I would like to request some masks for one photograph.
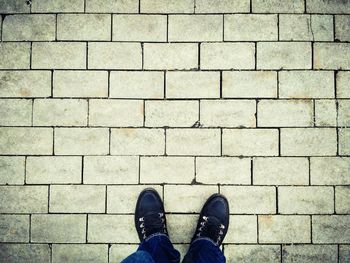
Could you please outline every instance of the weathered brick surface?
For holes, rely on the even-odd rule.
[[[279,245],[226,245],[224,248],[226,257],[227,257],[235,261],[233,262],[252,263],[257,263],[262,261],[265,262],[278,263],[282,260],[280,254],[281,254]]]
[[[335,70],[339,69],[350,69],[350,59],[348,55],[350,51],[350,43],[316,43],[314,46],[314,51],[313,64],[316,69],[331,69]]]
[[[272,13],[300,13],[304,12],[304,1],[302,0],[281,0],[283,1],[277,0],[253,0],[252,3],[252,8],[253,12]]]
[[[123,0],[119,1],[111,0],[86,0],[86,10],[87,12],[96,13],[111,13],[109,12],[118,13],[137,13],[138,11],[139,0]]]
[[[335,17],[335,38],[341,41],[350,41],[349,30],[350,32],[350,16],[346,15],[338,15],[336,16]]]
[[[320,127],[325,126],[336,126],[337,124],[337,108],[336,101],[334,100],[315,100],[315,125]]]
[[[30,45],[29,43],[17,42],[19,43],[13,42],[3,42],[1,43],[0,44],[0,55],[2,59],[0,61],[0,69],[29,69],[30,65]]]
[[[25,263],[29,262],[45,263],[49,261],[51,253],[49,244],[8,244],[4,243],[0,245],[0,257],[7,259],[9,263]]]
[[[282,248],[282,254],[283,262],[308,262],[312,263],[323,262],[337,262],[337,246],[333,245],[284,245]]]
[[[23,184],[24,182],[25,166],[25,158],[23,157],[19,157],[1,156],[0,159],[0,184]]]
[[[312,231],[314,243],[331,243],[335,242],[344,243],[350,243],[350,230],[349,226],[350,220],[350,215],[317,215],[312,218],[313,227]]]
[[[228,13],[241,12],[245,12],[243,13],[249,12],[250,6],[249,0],[239,0],[235,1],[225,0],[220,1],[206,0],[196,0],[195,11],[195,13]]]
[[[20,99],[13,99],[15,100],[9,99],[11,100],[1,100],[0,103],[0,125],[3,126],[31,126],[32,118],[32,100]]]
[[[0,231],[0,242],[10,242],[8,243],[17,242],[28,242],[29,240],[29,216],[27,215],[0,215],[0,222],[1,226]],[[1,257],[1,252],[0,255]]]
[[[338,185],[349,184],[350,180],[349,174],[350,164],[350,158],[344,157],[317,157],[315,158],[311,158],[310,161],[311,180],[311,184],[318,185]]]
[[[89,262],[104,263],[108,262],[108,246],[103,244],[77,244],[73,245],[59,244],[54,244],[52,247],[52,262],[60,262],[64,261],[71,262]]]

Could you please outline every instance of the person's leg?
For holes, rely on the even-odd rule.
[[[129,256],[120,263],[155,263],[152,258],[150,254],[144,251],[137,251]]]
[[[217,194],[213,194],[206,202],[202,208],[195,233],[191,241],[190,247],[182,263],[225,263],[226,261],[225,257],[220,249],[220,247],[227,232],[229,224],[229,206],[227,200],[224,196]]]

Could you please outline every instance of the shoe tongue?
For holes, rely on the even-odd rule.
[[[205,225],[205,229],[203,232],[204,235],[214,240],[215,239],[216,239],[220,230],[220,225],[221,225],[220,221],[217,217],[213,216],[209,216],[207,221]]]

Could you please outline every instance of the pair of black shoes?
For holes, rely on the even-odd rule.
[[[229,224],[229,208],[227,200],[225,197],[219,194],[213,194],[205,203],[201,211],[195,233],[191,241],[191,243],[198,238],[205,238],[209,239],[219,247],[222,243],[227,232]],[[153,188],[149,188],[142,191],[139,196],[136,206],[135,217],[135,226],[141,241],[142,241],[155,234],[161,233],[162,234],[168,235],[164,208],[163,203],[158,193]]]

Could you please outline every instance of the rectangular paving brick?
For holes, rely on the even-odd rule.
[[[154,100],[150,101],[145,101],[145,127],[190,127],[196,123],[199,119],[199,105],[198,101],[188,101],[190,100],[182,101],[156,101]]]
[[[145,69],[160,70],[162,69],[167,70],[195,69],[198,68],[198,55],[199,49],[197,44],[193,43],[145,43],[143,56]]]
[[[0,215],[0,226],[1,224],[0,233],[0,242],[28,242],[29,240],[29,215]],[[1,253],[0,251],[0,255],[1,257]]]
[[[39,215],[32,215],[31,220],[31,241],[37,243],[85,243],[86,239],[86,225],[87,215],[76,215],[68,214],[70,215],[56,214],[41,214]]]
[[[332,155],[336,154],[337,143],[336,134],[336,130],[331,128],[319,128],[315,129],[301,128],[281,128],[281,155],[285,156],[289,155],[294,156],[313,156]]]
[[[350,69],[350,59],[348,55],[350,51],[350,43],[315,43],[314,47],[314,51],[313,64],[316,69],[332,69],[336,70],[341,69]]]
[[[81,183],[82,163],[82,157],[64,156],[57,157],[51,156],[46,156],[44,157],[28,157],[26,161],[26,182],[29,184],[66,184]]]
[[[209,184],[251,184],[251,162],[250,158],[221,157],[214,158],[212,157],[196,157],[196,182],[200,183]]]
[[[164,72],[148,71],[112,71],[110,74],[110,97],[113,98],[164,98]]]
[[[224,25],[225,29],[224,34],[224,41],[260,41],[277,40],[278,36],[277,15],[268,15],[246,14],[235,14],[231,15],[224,15]]]
[[[227,234],[225,238],[225,242],[230,243],[256,243],[257,241],[257,217],[254,215],[231,215],[230,218],[230,226],[228,230]]]
[[[296,43],[288,42],[257,42],[257,69],[311,69],[312,64],[311,55],[311,44],[307,42],[300,42]]]
[[[108,72],[104,71],[54,71],[53,78],[53,96],[56,97],[108,97]]]
[[[350,3],[347,1],[333,1],[313,0],[309,0],[307,1],[306,2],[306,11],[309,13],[344,13],[349,14],[350,12]]]
[[[339,129],[338,135],[339,137],[339,154],[342,155],[350,155],[350,143],[349,145],[350,139],[350,129],[348,128],[344,128],[346,129]]]
[[[336,94],[337,98],[350,98],[350,84],[349,86],[350,80],[350,72],[346,71],[339,71],[336,76],[336,86],[337,84],[336,90]]]
[[[228,198],[230,207],[230,214],[268,214],[276,212],[276,191],[275,187],[253,186],[222,186],[220,189],[220,193],[224,195]]]
[[[335,18],[335,39],[337,39],[341,41],[350,41],[350,37],[348,33],[350,29],[350,17],[347,15],[336,15]]]
[[[23,0],[17,0],[9,1],[4,0],[0,1],[0,13],[5,13],[3,14],[12,13],[29,13],[30,11],[30,7],[27,3],[22,1]]]
[[[54,185],[50,187],[50,203],[49,212],[54,213],[101,213],[105,212],[105,204],[106,188],[105,186],[83,185],[70,185],[64,186],[58,185]]]
[[[25,158],[23,157],[1,156],[0,159],[0,184],[24,184],[25,164]]]
[[[86,262],[104,263],[108,263],[108,246],[103,244],[54,244],[52,247],[52,262],[63,262],[61,261],[75,262],[88,263]]]
[[[226,71],[222,73],[222,96],[228,98],[273,98],[277,97],[277,73],[272,71],[236,71],[228,72]]]
[[[84,159],[84,167],[83,180],[84,184],[129,184],[138,183],[139,167],[139,161],[138,157],[134,156],[85,156]]]
[[[350,158],[346,157],[316,157],[310,159],[311,175],[311,184],[316,185],[343,185],[350,184],[350,178],[348,174],[350,167]]]
[[[222,135],[222,151],[223,155],[238,156],[278,156],[278,148],[279,144],[278,139],[278,129],[224,129]]]
[[[36,155],[48,155],[52,154],[53,146],[53,128],[22,128],[4,127],[0,129],[0,154],[15,155],[25,154]],[[16,143],[12,142],[16,141]]]
[[[103,14],[59,14],[57,17],[57,40],[88,40],[92,41],[97,40],[103,40],[107,41],[111,40],[111,15]]]
[[[140,162],[140,183],[190,183],[194,180],[195,172],[195,161],[193,157],[141,157]]]
[[[170,155],[211,155],[215,156],[220,154],[220,129],[168,129],[166,132],[166,153]]]
[[[338,262],[337,253],[338,253],[336,245],[283,245],[282,248],[282,254],[283,262],[289,263],[296,262],[308,262],[312,263],[325,262],[329,262],[334,263]]]
[[[32,45],[32,67],[35,69],[86,69],[86,43],[74,42],[34,42]]]
[[[250,1],[248,0],[239,0],[235,1],[225,0],[220,1],[206,0],[196,0],[195,11],[195,13],[227,13],[242,12],[246,13],[249,12],[250,6]]]
[[[309,216],[291,215],[262,215],[258,217],[259,231],[259,242],[262,243],[310,243],[311,239],[311,224]]]
[[[350,206],[348,200],[348,199],[350,195],[350,187],[348,186],[338,186],[336,187],[335,188],[335,209],[336,213],[341,214],[349,214],[350,212]]]
[[[55,15],[31,15],[27,14],[19,15],[8,15],[3,23],[2,36],[2,41],[55,41],[55,25],[56,21],[55,19]]]
[[[336,126],[337,124],[337,109],[336,101],[334,100],[315,100],[315,114],[315,125],[318,126]]]
[[[169,98],[220,98],[220,76],[219,72],[204,72],[200,71],[192,72],[183,72],[176,71],[172,72],[166,72],[166,97]]]
[[[59,128],[55,130],[55,153],[59,155],[106,155],[109,151],[109,132],[107,128]]]
[[[36,1],[32,3],[32,7],[31,11],[34,13],[51,12],[55,13],[68,12],[84,12],[84,0],[67,0],[63,2],[58,1],[54,0],[48,0],[46,1]]]
[[[235,262],[250,263],[269,262],[274,263],[278,263],[281,261],[280,256],[281,258],[280,245],[252,245],[254,244],[246,245],[230,245],[224,245],[225,255],[226,257],[231,259]]]
[[[31,126],[32,122],[32,100],[18,99],[8,99],[4,100],[0,100],[0,125],[3,126]]]
[[[193,13],[194,11],[194,0],[158,0],[156,5],[154,1],[150,0],[140,0],[141,9],[141,13]]]
[[[169,41],[173,42],[184,41],[198,42],[207,41],[223,41],[223,21],[222,16],[218,15],[170,15],[168,22],[168,35]]]
[[[46,213],[48,210],[48,186],[0,186],[0,213]]]
[[[339,262],[341,263],[345,263],[349,261],[350,259],[350,245],[340,245],[339,248]]]
[[[338,125],[343,127],[345,126],[349,127],[350,125],[350,100],[342,100],[338,101]]]
[[[252,10],[255,14],[255,12],[268,13],[303,13],[304,11],[304,1],[302,0],[281,0],[283,1],[277,0],[252,0]]]
[[[195,231],[198,220],[198,215],[194,215],[190,214],[186,215],[180,214],[171,214],[167,215],[167,224],[169,235],[171,236],[172,242],[177,243],[187,243],[192,238]],[[183,231],[178,231],[180,229]]]
[[[135,127],[143,125],[144,116],[143,101],[139,100],[108,100],[94,99],[89,101],[89,126],[101,126],[124,127]]]
[[[139,0],[123,0],[115,2],[114,0],[86,0],[86,12],[97,13],[138,13]]]
[[[316,215],[312,217],[312,227],[313,243],[350,243],[350,230],[349,226],[350,222],[350,215]]]
[[[200,100],[200,123],[205,127],[256,127],[256,102],[253,100]]]
[[[43,263],[47,263],[50,259],[51,252],[49,244],[10,244],[2,243],[0,246],[0,258],[6,258],[8,263],[26,263],[30,262]]]
[[[255,48],[253,43],[203,43],[200,47],[201,52],[200,63],[200,68],[213,70],[214,69],[223,69],[227,70],[232,69],[254,69],[255,65],[255,61],[254,57],[255,53]]]
[[[0,57],[2,58],[0,61],[0,69],[29,69],[30,67],[30,43],[18,42],[4,42],[0,43]]]

